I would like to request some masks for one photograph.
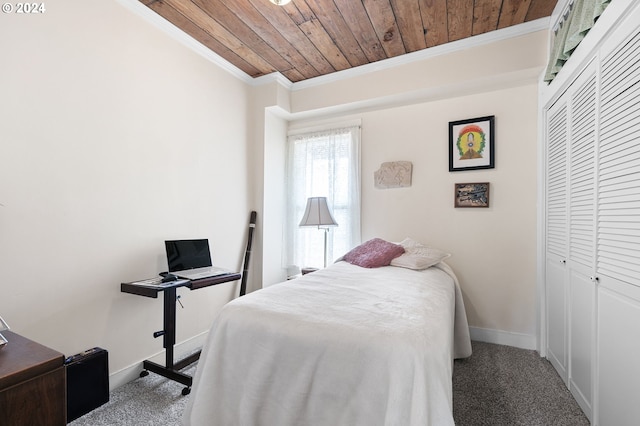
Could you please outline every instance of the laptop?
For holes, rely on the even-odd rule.
[[[165,241],[165,245],[167,257],[169,273],[183,279],[194,280],[213,277],[234,272],[223,268],[212,266],[209,244],[207,239],[192,239],[190,240],[169,240]]]

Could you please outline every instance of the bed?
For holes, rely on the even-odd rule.
[[[393,266],[366,268],[340,261],[324,269],[252,293],[226,304],[212,325],[195,374],[193,389],[183,417],[184,425],[249,426],[356,426],[360,425],[435,426],[453,425],[452,407],[452,379],[453,359],[471,355],[471,345],[461,292],[455,275],[444,262],[420,271]]]

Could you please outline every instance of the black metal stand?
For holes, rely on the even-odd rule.
[[[140,377],[147,376],[150,371],[177,382],[186,385],[181,394],[186,395],[190,393],[193,381],[192,377],[178,371],[198,360],[200,356],[200,351],[191,355],[180,361],[174,363],[174,348],[176,341],[176,315],[177,287],[187,287],[192,290],[233,281],[240,279],[240,273],[233,273],[214,277],[184,282],[178,282],[174,285],[150,288],[149,286],[136,285],[135,283],[121,283],[121,292],[156,298],[159,292],[164,292],[163,330],[154,333],[155,338],[163,336],[163,347],[165,351],[165,366],[148,360],[143,361],[144,370],[140,373]]]
[[[178,371],[188,365],[196,361],[199,357],[199,352],[196,358],[185,364],[184,360],[177,364],[174,361],[175,332],[176,310],[176,288],[174,287],[164,291],[164,327],[163,331],[154,333],[154,337],[163,336],[163,348],[165,348],[165,357],[166,361],[164,366],[148,360],[143,361],[144,369],[155,373],[174,381],[178,382],[186,386],[182,392],[183,396],[189,394],[193,379],[192,377]],[[141,374],[141,377],[146,376],[148,374]]]

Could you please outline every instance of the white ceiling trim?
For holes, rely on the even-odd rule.
[[[379,110],[441,100],[522,86],[524,84],[536,84],[539,80],[541,71],[539,67],[535,67],[502,74],[498,74],[460,83],[442,85],[425,89],[421,89],[347,103],[334,105],[311,110],[291,112],[286,112],[281,116],[290,121],[299,120],[307,120],[322,117],[328,118]]]
[[[254,79],[238,68],[183,31],[137,0],[117,0],[118,2],[131,11],[181,43],[190,49],[242,81],[247,84],[254,85],[253,81]]]
[[[276,82],[290,90],[299,90],[359,76],[394,67],[412,63],[439,56],[528,34],[537,31],[549,29],[550,18],[543,18],[441,45],[345,70],[293,83],[281,74],[277,72],[259,77],[253,78],[208,48],[137,0],[116,0],[122,5],[194,51],[240,80],[252,86],[260,86]]]
[[[362,75],[398,66],[412,63],[451,53],[516,37],[543,30],[549,30],[549,17],[536,20],[452,42],[394,57],[314,78],[294,83],[292,90],[299,90]]]

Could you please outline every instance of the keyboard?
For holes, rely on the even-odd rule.
[[[165,282],[161,281],[165,278],[163,276],[156,277],[142,280],[135,281],[129,284],[151,286],[168,287],[178,283],[179,282],[185,282],[186,280],[179,278]]]
[[[134,284],[147,285],[158,285],[163,284],[162,281],[163,277],[159,276],[160,277],[156,277],[143,280],[135,281]]]
[[[228,274],[234,272],[227,269],[219,267],[211,266],[212,267],[207,267],[188,270],[171,272],[173,274],[181,278],[192,280],[194,280],[212,277]]]

